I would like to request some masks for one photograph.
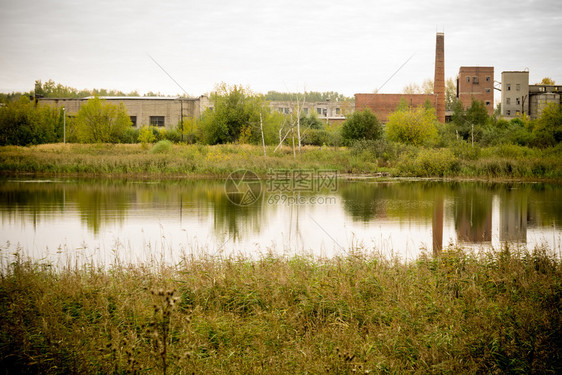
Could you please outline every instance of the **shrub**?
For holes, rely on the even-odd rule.
[[[143,126],[140,130],[139,134],[138,139],[141,143],[143,148],[148,148],[148,144],[153,143],[156,139],[152,130],[151,127]]]
[[[451,150],[454,156],[462,160],[476,160],[480,157],[481,153],[481,148],[477,145],[473,147],[466,141],[461,140],[456,142],[451,146]]]
[[[76,130],[78,140],[83,143],[118,143],[124,132],[132,125],[127,111],[123,104],[114,105],[96,97],[87,101],[80,109],[76,118]]]
[[[399,109],[390,115],[386,127],[386,132],[387,138],[391,141],[414,145],[433,144],[437,138],[436,118],[434,109],[427,109],[420,105],[419,107],[411,109]]]
[[[344,141],[347,145],[351,144],[353,140],[365,139],[370,140],[380,139],[383,134],[382,126],[374,113],[368,109],[364,109],[366,110],[354,112],[342,125],[341,134]]]
[[[24,96],[17,100],[0,107],[0,145],[26,145],[48,143],[62,141],[63,135],[63,111],[56,108],[52,108],[48,106],[37,106]],[[67,133],[69,131],[67,122]]]
[[[167,153],[171,151],[172,147],[172,142],[168,140],[162,140],[160,141],[159,141],[154,145],[150,151],[151,154],[158,154]]]
[[[139,129],[132,127],[130,127],[124,131],[120,138],[120,143],[126,143],[131,144],[139,142],[139,133],[140,133]]]
[[[424,177],[433,176],[437,176],[441,177],[447,175],[455,173],[459,168],[459,164],[458,160],[452,152],[448,149],[422,149],[412,161],[412,155],[405,154],[400,159],[398,166],[399,171],[411,175]]]
[[[397,158],[398,150],[397,144],[389,142],[383,139],[378,140],[358,140],[354,141],[351,147],[351,151],[352,155],[359,155],[365,153],[365,152],[371,155],[372,157],[386,161]]]
[[[181,140],[181,132],[177,129],[169,129],[171,130],[167,130],[164,135],[166,139],[174,143],[179,143]]]
[[[321,146],[325,144],[330,144],[330,136],[328,132],[324,130],[310,128],[304,133],[301,139],[301,143],[304,145],[310,145]]]

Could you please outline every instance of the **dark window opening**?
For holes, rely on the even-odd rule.
[[[163,127],[165,124],[165,117],[163,116],[150,116],[150,125],[152,126]]]
[[[137,125],[137,116],[130,116],[130,119],[133,127],[136,127]]]

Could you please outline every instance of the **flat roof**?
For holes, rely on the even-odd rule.
[[[99,96],[98,98],[106,100],[160,100],[174,100],[182,98],[180,97],[168,97],[148,96]],[[94,96],[88,96],[80,99],[92,99],[96,97]],[[191,99],[189,98],[183,98],[186,99]]]

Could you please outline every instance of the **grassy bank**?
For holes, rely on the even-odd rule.
[[[358,144],[351,148],[304,147],[302,153],[294,156],[292,150],[287,147],[275,153],[273,147],[268,147],[266,157],[261,147],[248,145],[220,145],[214,146],[192,145],[171,145],[144,150],[141,145],[106,145],[56,144],[27,147],[6,146],[0,148],[0,174],[52,174],[126,176],[200,176],[225,177],[235,169],[250,169],[263,176],[271,169],[291,168],[312,169],[334,169],[343,174],[368,174],[383,173],[392,176],[438,177],[524,178],[529,179],[562,179],[562,146],[543,150],[511,145],[506,145],[488,148],[471,148],[466,144],[444,149],[431,149],[393,144],[380,144],[376,143]]]
[[[199,260],[187,259],[176,267],[157,269],[116,267],[110,270],[74,269],[55,271],[49,266],[19,260],[3,271],[0,286],[0,367],[7,373],[202,373],[206,374],[257,373],[278,374],[315,373],[560,373],[562,369],[562,302],[562,264],[544,248],[530,252],[505,249],[494,253],[476,254],[450,248],[436,258],[422,256],[418,261],[407,264],[360,253],[327,260],[313,260],[305,257],[283,258]]]

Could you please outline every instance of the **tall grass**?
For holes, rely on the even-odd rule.
[[[291,373],[560,373],[562,369],[562,323],[561,319],[562,271],[560,260],[543,248],[528,251],[506,248],[479,254],[452,247],[436,257],[424,255],[410,264],[357,251],[347,256],[328,259],[265,257],[257,260],[238,258],[221,259],[189,258],[174,267],[161,267],[157,272],[141,265],[134,267],[116,266],[107,270],[88,267],[55,271],[50,265],[16,259],[2,274],[0,285],[0,367],[7,373],[211,373],[215,374],[250,373],[284,374]]]
[[[445,177],[464,176],[469,177],[562,179],[562,146],[543,150],[511,145],[503,145],[487,148],[471,147],[464,143],[441,149],[408,146],[380,141],[368,141],[358,142],[349,148],[306,146],[302,148],[302,152],[295,155],[289,146],[275,152],[273,147],[267,147],[265,157],[261,147],[248,145],[173,145],[166,141],[155,145],[149,152],[137,144],[105,145],[55,144],[26,147],[8,146],[0,147],[0,174],[34,173],[113,176],[202,176],[225,177],[236,169],[250,169],[263,176],[271,169],[334,169],[343,174],[373,174],[383,172],[392,176]]]

